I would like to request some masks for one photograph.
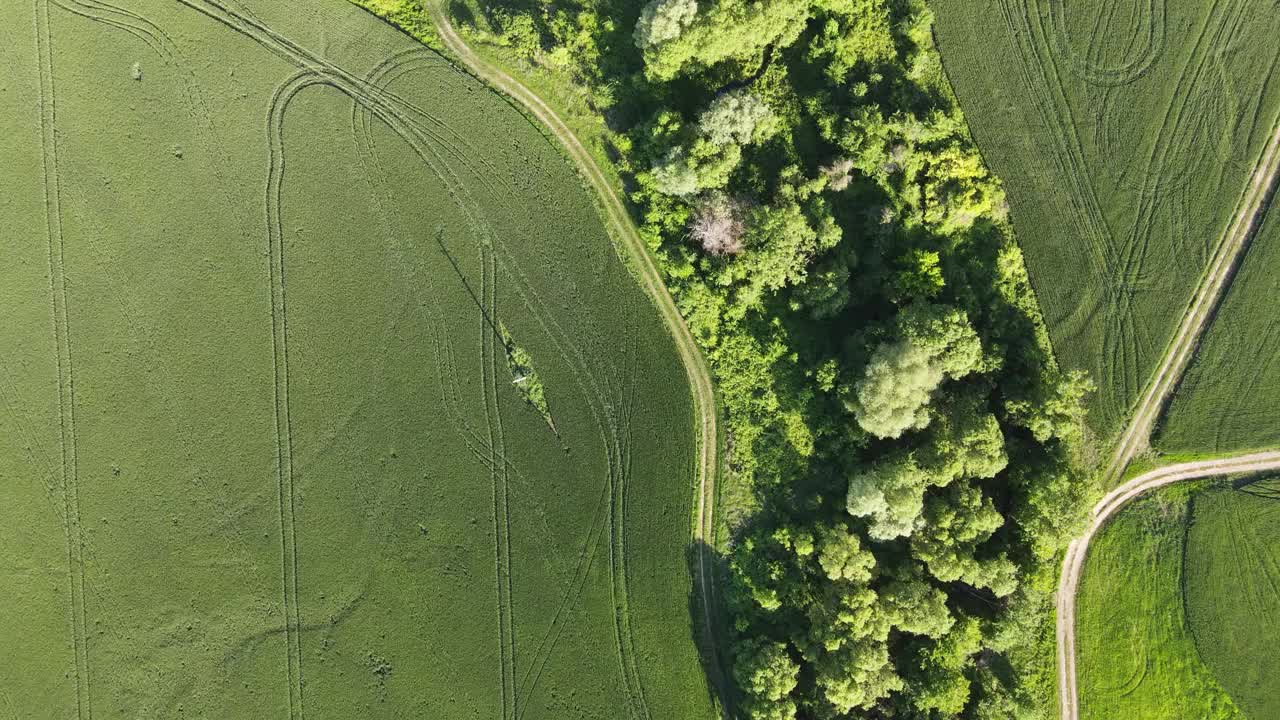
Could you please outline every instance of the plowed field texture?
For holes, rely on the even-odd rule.
[[[0,3],[0,712],[0,718],[698,718],[712,715],[689,615],[695,424],[689,387],[672,341],[610,240],[590,197],[558,148],[505,100],[436,54],[344,0],[14,0]]]
[[[1192,488],[1175,487],[1160,490],[1124,509],[1092,543],[1078,595],[1077,652],[1088,661],[1079,664],[1080,716],[1089,720],[1262,720],[1280,716],[1280,692],[1274,680],[1280,673],[1280,630],[1274,620],[1280,612],[1280,481],[1247,479]]]
[[[1244,0],[935,0],[936,30],[946,67],[982,152],[1006,184],[1011,212],[1059,359],[1065,367],[1089,370],[1099,388],[1090,401],[1090,425],[1103,444],[1116,434],[1149,380],[1234,214],[1280,114],[1280,17],[1274,3]]]

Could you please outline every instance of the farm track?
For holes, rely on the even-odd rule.
[[[527,697],[532,693],[565,626],[562,617],[581,595],[589,572],[594,562],[603,529],[602,521],[612,484],[605,483],[571,579],[558,604],[556,611],[514,688],[513,697],[504,672],[504,700],[509,697],[516,717],[523,716]],[[429,309],[433,321],[438,379],[443,405],[450,414],[465,445],[490,472],[518,472],[504,453],[496,452],[491,442],[482,438],[470,424],[461,409],[462,401],[457,395],[458,377],[452,345],[432,302],[424,301],[423,306]],[[386,189],[388,180],[381,171],[370,123],[372,112],[353,100],[352,132],[368,179],[376,173],[384,187],[370,186],[371,196],[382,220],[384,234],[396,247],[415,277],[419,276],[418,263],[409,258],[406,248],[399,243],[390,219],[396,209],[383,204],[382,195],[393,195]],[[456,73],[455,67],[433,51],[422,48],[403,52],[385,61],[370,73],[368,82],[379,86],[388,85],[404,74],[438,64]],[[442,132],[430,132],[420,123],[412,123],[420,143],[430,139],[433,145],[442,147],[452,159],[465,162],[478,160],[463,153],[446,135],[475,151],[466,140],[419,106],[407,103],[414,114],[441,128]],[[459,181],[452,173],[446,175],[424,157],[424,161],[452,192]],[[479,176],[503,177],[481,157],[479,161],[489,171]],[[430,282],[424,278],[413,284],[414,288],[430,286]],[[588,392],[579,374],[575,373],[580,390]],[[496,316],[496,306],[483,311],[491,317]],[[539,319],[545,331],[552,332],[546,323]],[[416,139],[401,137],[413,146]],[[494,254],[488,253],[491,271]],[[521,293],[521,299],[529,306],[529,299]],[[551,340],[562,347],[554,335]],[[600,390],[592,383],[594,393]],[[581,358],[575,347],[574,356]],[[537,314],[538,307],[529,307]]]
[[[67,557],[76,675],[76,695],[77,717],[83,720],[92,719],[92,699],[85,602],[84,555],[85,551],[84,534],[80,519],[79,486],[75,429],[75,394],[69,319],[68,314],[61,208],[61,180],[58,167],[56,97],[54,84],[53,41],[50,25],[49,0],[35,0],[34,19],[40,81],[38,99],[42,141],[42,165],[51,306],[57,353],[59,432],[61,451],[61,491],[63,503],[63,523]]]
[[[1091,540],[1104,525],[1121,509],[1150,490],[1178,482],[1230,475],[1256,473],[1280,469],[1280,451],[1268,451],[1229,458],[1182,463],[1153,470],[1136,477],[1109,492],[1092,509],[1086,531],[1069,545],[1065,555],[1056,598],[1056,627],[1059,705],[1062,720],[1079,720],[1079,713],[1075,643],[1075,616],[1076,594]]]
[[[503,703],[512,709],[503,716],[522,717],[525,711],[524,701],[533,690],[564,627],[562,617],[580,596],[594,561],[603,529],[602,520],[610,486],[602,486],[599,500],[572,578],[544,635],[532,654],[523,675],[516,681],[514,663],[504,660],[509,655],[514,660],[514,627],[509,627],[503,608],[510,609],[510,562],[504,572],[502,554],[498,553],[496,582],[499,598],[499,641]],[[431,315],[441,401],[466,447],[492,475],[504,474],[504,490],[510,473],[520,474],[510,459],[491,440],[487,440],[467,421],[457,389],[461,386],[452,344],[432,301],[424,296],[421,303]],[[387,241],[391,242],[416,281],[410,285],[416,289],[430,287],[431,281],[418,272],[420,264],[399,240],[390,218],[397,213],[394,201],[384,204],[384,196],[392,199],[389,182],[378,161],[371,120],[374,113],[357,98],[352,97],[352,134]],[[462,163],[480,161],[490,172],[494,168],[479,158],[465,154],[454,141],[474,151],[466,139],[418,105],[406,101],[406,107],[428,124],[440,127],[440,132],[429,131],[422,122],[411,122],[414,137],[399,136],[413,147],[420,158],[453,192],[459,180],[452,173],[446,174],[421,153],[433,152],[427,144],[444,150],[449,157]],[[454,66],[426,48],[409,50],[392,57],[372,70],[365,81],[372,86],[386,87],[403,75],[439,64],[452,70]],[[481,290],[491,301],[480,300],[489,319],[496,316],[496,292],[489,293],[486,279]],[[481,258],[486,275],[496,277],[495,255],[491,250]],[[498,337],[486,320],[482,325],[482,345],[494,342]],[[496,520],[505,514],[500,508],[495,513],[495,533],[510,534]],[[486,416],[492,418],[490,391],[485,390]],[[501,177],[497,172],[481,173],[480,177]],[[490,370],[482,363],[486,387]],[[448,159],[436,156],[441,163]]]
[[[1277,125],[1270,140],[1264,149],[1232,221],[1223,237],[1162,361],[1121,436],[1102,476],[1104,485],[1110,485],[1117,480],[1134,457],[1147,444],[1155,422],[1169,401],[1193,355],[1214,311],[1221,301],[1229,284],[1228,280],[1242,259],[1269,203],[1280,171],[1280,124]]]
[[[633,717],[650,719],[634,643],[629,605],[625,518],[626,514],[626,479],[629,475],[631,462],[630,443],[630,422],[625,423],[626,434],[615,448],[616,462],[610,474],[610,575],[615,631],[622,674]],[[621,400],[623,416],[629,418],[632,400],[631,391]]]
[[[1143,78],[1163,51],[1167,26],[1165,1],[1148,0],[1144,32],[1135,33],[1125,55],[1132,58],[1134,43],[1145,37],[1146,46],[1135,59],[1110,67],[1100,66],[1098,58],[1077,56],[1069,46],[1061,4],[1048,0],[1000,0],[1002,17],[1023,59],[1018,64],[1024,87],[1045,127],[1055,129],[1047,158],[1066,181],[1067,196],[1081,221],[1079,231],[1085,237],[1090,266],[1103,281],[1098,299],[1080,303],[1061,325],[1067,336],[1085,332],[1088,325],[1103,323],[1102,351],[1114,373],[1120,399],[1140,395],[1144,339],[1154,332],[1145,318],[1137,314],[1136,294],[1163,268],[1151,266],[1153,237],[1160,220],[1167,218],[1172,236],[1188,234],[1176,228],[1186,224],[1186,190],[1204,155],[1204,134],[1213,132],[1206,119],[1228,115],[1226,108],[1215,105],[1220,94],[1227,105],[1238,102],[1225,80],[1217,53],[1232,43],[1241,30],[1248,4],[1239,0],[1215,4],[1194,35],[1194,43],[1179,72],[1176,85],[1145,158],[1128,184],[1137,195],[1135,218],[1120,233],[1109,224],[1093,182],[1072,102],[1071,83],[1079,82],[1102,92],[1102,105],[1107,106],[1116,88]],[[1154,259],[1167,266],[1172,258],[1157,255]],[[1102,16],[1095,18],[1094,35],[1101,29]],[[1095,135],[1105,136],[1105,129],[1094,128]]]
[[[1104,352],[1128,395],[1143,393],[1103,472],[1104,484],[1112,485],[1148,440],[1152,428],[1182,376],[1251,239],[1274,188],[1280,160],[1280,126],[1275,125],[1229,221],[1148,385],[1133,387],[1142,367],[1139,333],[1150,332],[1132,312],[1136,309],[1130,289],[1140,288],[1161,268],[1148,267],[1148,255],[1161,205],[1170,205],[1170,233],[1186,236],[1188,179],[1202,157],[1203,136],[1214,132],[1206,117],[1225,116],[1240,103],[1215,53],[1238,37],[1248,4],[1237,0],[1215,4],[1193,35],[1193,46],[1179,70],[1175,90],[1157,128],[1155,141],[1130,182],[1138,193],[1137,213],[1126,234],[1117,234],[1105,219],[1096,189],[1088,179],[1087,160],[1069,99],[1068,84],[1057,58],[1066,58],[1067,74],[1102,91],[1104,106],[1114,97],[1113,89],[1144,77],[1164,50],[1167,21],[1164,0],[1150,0],[1147,7],[1147,31],[1133,36],[1120,64],[1103,68],[1097,55],[1076,56],[1069,46],[1061,4],[1042,0],[1000,0],[1003,17],[1022,57],[1018,70],[1039,116],[1055,139],[1048,158],[1068,182],[1069,198],[1076,209],[1094,270],[1106,278],[1113,266],[1122,272],[1104,287],[1101,309],[1082,302],[1066,325],[1080,328],[1105,314]],[[1064,720],[1078,720],[1078,696],[1075,662],[1075,594],[1091,538],[1119,508],[1149,489],[1182,480],[1279,468],[1279,452],[1177,465],[1150,471],[1111,491],[1093,510],[1087,532],[1068,547],[1057,597],[1057,624],[1059,703]],[[1112,19],[1095,17],[1094,35]],[[1105,129],[1094,128],[1096,137],[1105,140]]]
[[[1102,476],[1105,485],[1113,484],[1148,440],[1154,425],[1181,379],[1217,306],[1223,298],[1230,277],[1244,255],[1272,195],[1280,167],[1280,123],[1264,148],[1229,224],[1157,370],[1121,436]],[[1059,706],[1063,720],[1078,720],[1079,714],[1075,642],[1075,603],[1079,580],[1092,538],[1119,509],[1149,490],[1175,482],[1226,475],[1280,469],[1280,451],[1174,465],[1147,472],[1112,490],[1094,507],[1086,532],[1068,546],[1057,593],[1057,626]]]
[[[699,544],[697,582],[702,607],[707,641],[713,644],[715,639],[711,610],[714,591],[708,557],[714,544],[714,509],[718,443],[716,407],[713,388],[706,363],[665,286],[625,207],[593,157],[576,136],[549,106],[521,83],[479,57],[463,42],[439,7],[430,4],[429,10],[444,44],[469,70],[515,101],[546,127],[561,144],[584,177],[600,197],[604,210],[632,270],[659,310],[680,354],[694,397],[698,428],[698,496],[693,540]],[[714,645],[709,649],[714,657]]]
[[[288,659],[291,718],[304,718],[304,685],[300,630],[302,626],[298,598],[295,502],[292,473],[292,431],[288,400],[288,374],[287,309],[284,278],[286,273],[281,228],[281,192],[285,163],[283,140],[284,115],[290,101],[306,87],[321,85],[335,88],[380,117],[402,137],[409,141],[423,161],[448,182],[440,168],[431,159],[420,126],[409,120],[402,109],[403,101],[299,49],[250,19],[232,13],[216,3],[210,3],[229,15],[230,19],[252,28],[241,32],[273,49],[290,56],[302,69],[276,91],[268,121],[269,144],[271,151],[267,188],[268,230],[271,261],[273,308],[273,342],[275,346],[277,434],[279,445],[279,490]],[[486,396],[486,414],[489,419],[489,465],[495,479],[495,524],[498,546],[497,575],[504,717],[514,717],[515,690],[514,639],[510,605],[510,565],[501,548],[508,545],[509,518],[505,514],[507,463],[497,461],[504,453],[493,427],[494,419]]]
[[[283,244],[281,196],[286,165],[283,132],[285,115],[291,101],[304,89],[314,86],[325,86],[337,89],[359,103],[372,103],[371,99],[361,91],[369,86],[343,81],[351,77],[330,65],[322,64],[319,71],[305,66],[277,89],[273,97],[267,123],[270,156],[266,194],[267,224],[272,292],[273,336],[275,379],[276,432],[278,447],[277,480],[282,542],[282,568],[287,649],[290,717],[300,720],[305,717],[303,657],[300,634],[303,625],[298,600],[298,568],[296,538],[296,495],[293,479],[293,429],[289,411],[288,344],[286,284],[286,266]],[[384,106],[384,114],[378,114],[394,128],[403,127],[404,118]],[[491,433],[490,456],[501,451],[493,445]],[[510,638],[510,632],[500,634],[505,644]],[[415,146],[421,156],[430,164],[421,147]],[[504,652],[503,661],[505,667],[510,655]],[[504,670],[504,678],[514,672]],[[503,471],[496,466],[492,470],[497,473]],[[502,623],[503,627],[510,628],[510,623]]]

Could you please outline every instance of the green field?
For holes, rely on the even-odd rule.
[[[1229,453],[1280,446],[1280,339],[1280,319],[1274,302],[1280,289],[1280,277],[1275,273],[1280,264],[1280,210],[1269,210],[1240,267],[1237,274],[1165,414],[1153,442],[1159,450],[1177,453]]]
[[[1280,639],[1274,619],[1280,609],[1280,482],[1267,480],[1234,489],[1229,483],[1161,489],[1125,508],[1094,540],[1078,593],[1077,644],[1082,718],[1140,720],[1265,719],[1275,717],[1280,704],[1274,681],[1280,669]]]
[[[1057,0],[936,0],[937,34],[945,65],[983,154],[1006,184],[1013,218],[1059,359],[1065,367],[1088,369],[1100,388],[1091,401],[1091,427],[1104,442],[1119,429],[1164,350],[1239,200],[1262,147],[1276,126],[1280,103],[1280,46],[1273,41],[1280,29],[1280,16],[1271,4],[1248,1],[1142,0],[1061,2]]]
[[[530,121],[475,79],[345,0],[111,0],[36,0],[0,4],[0,167],[3,167],[0,360],[0,718],[696,718],[714,715],[693,635],[687,553],[694,493],[694,416],[686,373],[652,303],[635,283],[570,164]],[[531,387],[542,390],[546,404],[526,401]]]
[[[1187,538],[1185,591],[1188,622],[1200,657],[1245,716],[1259,720],[1280,717],[1280,692],[1274,680],[1280,676],[1280,627],[1275,620],[1280,616],[1280,481],[1270,479],[1240,489],[1216,488],[1194,496],[1192,521]]]
[[[1088,559],[1077,593],[1077,638],[1079,703],[1083,720],[1222,720],[1241,717],[1211,671],[1200,662],[1184,611],[1183,585],[1184,543],[1190,507],[1189,490],[1183,486],[1155,491],[1123,510],[1091,543]]]

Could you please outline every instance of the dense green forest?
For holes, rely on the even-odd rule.
[[[1061,547],[1080,528],[1093,489],[1082,432],[1082,399],[1091,388],[1088,378],[1057,369],[1013,232],[1000,184],[988,171],[971,138],[933,47],[931,12],[921,0],[546,0],[484,1],[447,8],[465,31],[508,60],[581,86],[607,123],[613,163],[625,181],[632,210],[684,315],[711,363],[727,422],[720,547],[725,559],[719,586],[727,622],[721,660],[733,682],[724,699],[747,718],[1042,718],[1053,714],[1051,598]],[[402,1],[398,12],[408,19],[420,8]]]

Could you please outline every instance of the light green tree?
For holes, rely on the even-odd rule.
[[[766,135],[773,114],[767,105],[757,96],[746,89],[742,88],[723,93],[717,96],[699,118],[699,131],[712,142],[718,145],[725,145],[734,143],[742,145],[748,144],[754,140],[759,129]]]
[[[698,189],[698,176],[695,162],[681,146],[675,146],[669,151],[662,161],[655,165],[652,171],[654,184],[659,191],[667,195],[681,197],[694,194]]]
[[[679,8],[666,8],[664,4],[678,0],[655,0],[652,18],[646,22],[644,12],[636,32],[637,45],[644,51],[645,74],[652,79],[661,81],[670,80],[682,72],[704,68],[728,61],[752,64],[760,62],[766,47],[784,48],[792,44],[803,29],[811,11],[810,3],[804,0],[721,0],[710,2],[691,16],[686,5]]]
[[[906,431],[926,427],[930,421],[928,406],[934,392],[945,378],[960,378],[979,368],[982,357],[981,344],[964,311],[945,305],[916,302],[902,311],[896,321],[899,339],[883,343],[874,350],[862,377],[855,385],[856,398],[852,404],[857,422],[865,430],[879,438],[898,438]]]
[[[752,720],[790,720],[796,716],[795,702],[789,696],[798,683],[799,666],[792,658],[785,644],[763,640],[750,640],[736,648],[733,675],[738,688],[746,695],[745,706],[746,716]]]
[[[651,0],[642,10],[634,32],[636,46],[644,50],[675,39],[694,21],[698,11],[697,0]]]
[[[829,528],[824,528],[819,537],[818,550],[818,561],[829,580],[842,580],[854,582],[868,582],[872,576],[872,569],[875,565],[875,557],[867,550],[863,549],[858,537],[842,524]]]
[[[990,538],[1006,521],[977,485],[967,482],[952,483],[942,494],[930,497],[926,501],[921,523],[911,539],[912,554],[926,565],[930,574],[942,582],[962,581],[977,587],[988,588],[999,597],[1007,596],[1017,589],[1016,566],[1003,554],[979,559],[977,547]]]

